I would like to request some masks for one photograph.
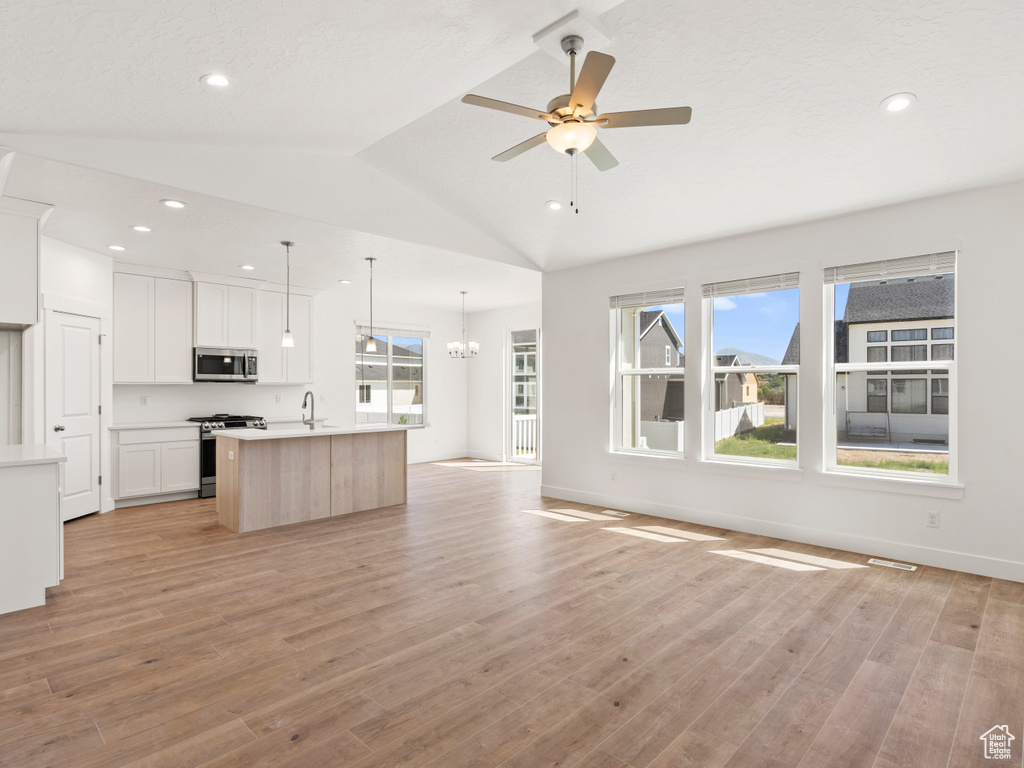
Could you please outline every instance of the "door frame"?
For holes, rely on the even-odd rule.
[[[52,311],[100,320],[100,403],[102,410],[100,417],[100,470],[105,481],[101,489],[100,512],[104,513],[114,509],[113,486],[107,479],[113,479],[111,455],[110,428],[113,424],[113,346],[109,343],[111,331],[111,305],[44,292],[42,296],[42,322],[23,331],[23,439],[25,443],[46,443],[45,382],[45,325],[52,317]]]
[[[502,455],[505,462],[535,465],[542,463],[542,441],[541,437],[542,415],[542,328],[530,323],[506,326],[504,334],[502,375],[503,379],[502,391],[503,395],[503,440]],[[536,458],[532,460],[517,459],[513,453],[511,444],[513,437],[513,361],[512,357],[513,347],[512,335],[515,332],[535,330],[537,334],[536,346],[537,416],[537,437]]]

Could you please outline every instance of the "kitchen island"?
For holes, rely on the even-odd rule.
[[[320,427],[282,430],[234,429],[215,432],[217,445],[217,510],[220,524],[234,531],[244,532],[400,504],[406,502],[406,428],[352,429]]]

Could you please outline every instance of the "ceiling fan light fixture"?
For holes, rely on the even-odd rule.
[[[579,151],[586,151],[596,139],[597,131],[594,125],[588,122],[568,121],[551,128],[546,134],[546,140],[555,150],[563,153],[574,154]]]

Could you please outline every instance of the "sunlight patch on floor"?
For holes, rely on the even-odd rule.
[[[638,526],[639,529],[695,541],[724,541],[724,538],[663,526]]]
[[[668,536],[643,530],[620,527],[606,527],[601,530],[614,532],[666,543],[686,543],[687,540],[672,536]]]
[[[821,567],[774,558],[749,552],[733,550],[713,550],[712,553],[769,565],[796,571],[822,571],[827,569]]]
[[[613,516],[566,508],[552,509],[552,511],[583,518],[588,520],[607,521],[617,520],[619,518]]]
[[[847,569],[866,568],[869,566],[844,561],[804,554],[776,548],[757,548],[749,551],[779,557],[828,568],[839,569]]]
[[[583,519],[545,510],[532,510],[529,509],[520,511],[533,515],[562,521],[573,522],[586,522]]]

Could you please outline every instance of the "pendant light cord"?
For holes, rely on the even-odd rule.
[[[286,328],[286,332],[290,333],[290,250],[291,242],[286,245]]]

